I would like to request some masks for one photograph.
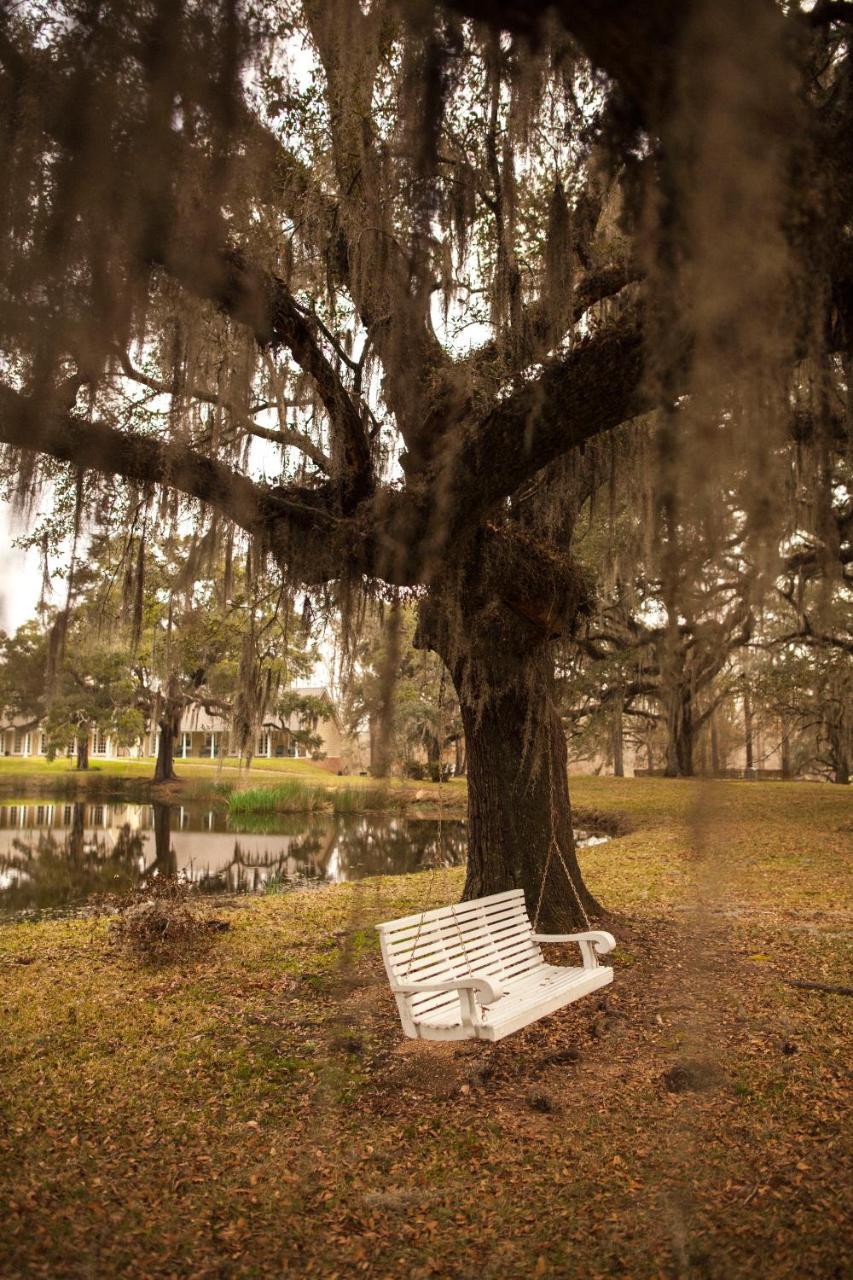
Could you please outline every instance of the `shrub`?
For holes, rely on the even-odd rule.
[[[419,781],[429,780],[433,782],[446,781],[453,776],[453,768],[449,763],[428,762],[408,761],[403,766],[403,776],[412,780]]]
[[[145,964],[164,964],[197,956],[207,949],[216,931],[225,926],[209,918],[201,905],[190,899],[190,886],[181,877],[157,876],[130,894],[120,906],[118,917],[111,925],[110,936],[113,943]]]

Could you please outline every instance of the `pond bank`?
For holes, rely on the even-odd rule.
[[[464,812],[467,800],[465,779],[453,779],[443,783],[415,782],[393,778],[384,780],[361,775],[338,775],[313,762],[289,760],[256,760],[248,770],[235,761],[178,761],[176,765],[177,780],[169,783],[153,783],[153,760],[96,761],[87,771],[77,771],[71,761],[34,761],[0,757],[0,798],[23,795],[61,795],[103,799],[130,797],[139,801],[161,801],[167,803],[210,799],[225,805],[233,792],[280,790],[285,792],[328,795],[330,808],[333,796],[340,793],[351,798],[338,806],[342,811],[346,803],[350,810],[379,807],[371,802],[359,804],[359,796],[383,796],[382,809],[390,811],[413,807],[433,807]],[[322,806],[301,804],[297,809]]]

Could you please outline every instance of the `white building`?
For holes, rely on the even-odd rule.
[[[300,696],[314,700],[325,708],[325,712],[305,714],[295,711],[282,723],[270,721],[263,724],[256,737],[255,756],[269,758],[304,758],[320,760],[327,768],[335,770],[348,767],[351,753],[350,745],[342,729],[335,705],[327,689],[317,687],[298,690]],[[233,754],[236,749],[228,716],[212,715],[200,707],[192,707],[184,714],[175,746],[175,758],[180,759],[214,759]],[[41,726],[30,721],[13,721],[11,725],[0,731],[0,756],[43,757],[47,755],[47,737]],[[157,756],[159,730],[155,727],[140,741],[130,746],[120,745],[108,731],[92,730],[89,736],[89,756],[94,759],[141,758]],[[316,745],[308,744],[296,737],[307,733],[320,742]]]

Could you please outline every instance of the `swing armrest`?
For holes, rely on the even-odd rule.
[[[613,950],[617,944],[613,935],[605,931],[595,930],[586,932],[553,935],[533,933],[532,937],[533,941],[552,944],[561,943],[576,942],[580,947],[583,959],[583,968],[593,968],[597,966],[597,955],[603,955]]]
[[[459,990],[478,991],[481,1005],[488,1005],[501,998],[504,993],[500,987],[496,986],[492,978],[484,974],[474,974],[468,976],[431,981],[394,984],[391,990],[397,994],[412,995],[431,992],[439,992]]]

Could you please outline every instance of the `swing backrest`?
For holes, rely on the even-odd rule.
[[[541,949],[533,939],[523,890],[516,889],[480,899],[435,909],[378,925],[383,957],[392,989],[408,983],[432,982],[478,974],[486,975],[505,988],[545,965]],[[414,1022],[429,1013],[459,1005],[457,992],[434,992],[405,995],[394,990],[405,1031],[412,1035]]]

